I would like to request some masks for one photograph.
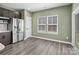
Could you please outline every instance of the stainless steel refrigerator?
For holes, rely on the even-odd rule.
[[[22,19],[13,18],[13,27],[12,25],[13,29],[12,34],[13,38],[12,42],[13,40],[13,43],[20,41],[24,39],[23,36],[24,38],[24,20]]]

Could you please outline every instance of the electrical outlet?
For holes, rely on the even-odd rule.
[[[68,37],[65,38],[68,40]]]
[[[79,43],[77,43],[77,44],[79,48]]]

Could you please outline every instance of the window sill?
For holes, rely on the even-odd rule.
[[[36,33],[48,34],[58,35],[58,32],[49,32],[39,31]]]

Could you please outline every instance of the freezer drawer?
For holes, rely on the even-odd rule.
[[[5,33],[0,33],[0,43],[5,44],[3,45],[7,45],[11,44],[11,32],[3,32]]]
[[[16,43],[18,41],[17,38],[17,33],[13,33],[13,43]]]
[[[23,40],[23,32],[22,32],[20,33],[19,34],[19,41]]]

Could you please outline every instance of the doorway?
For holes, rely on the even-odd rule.
[[[78,48],[79,50],[79,7],[78,7],[73,11],[72,16],[72,45]]]
[[[32,21],[31,23],[32,19],[31,21],[32,18],[29,16],[27,16],[25,20],[25,39],[26,39],[32,35]]]

